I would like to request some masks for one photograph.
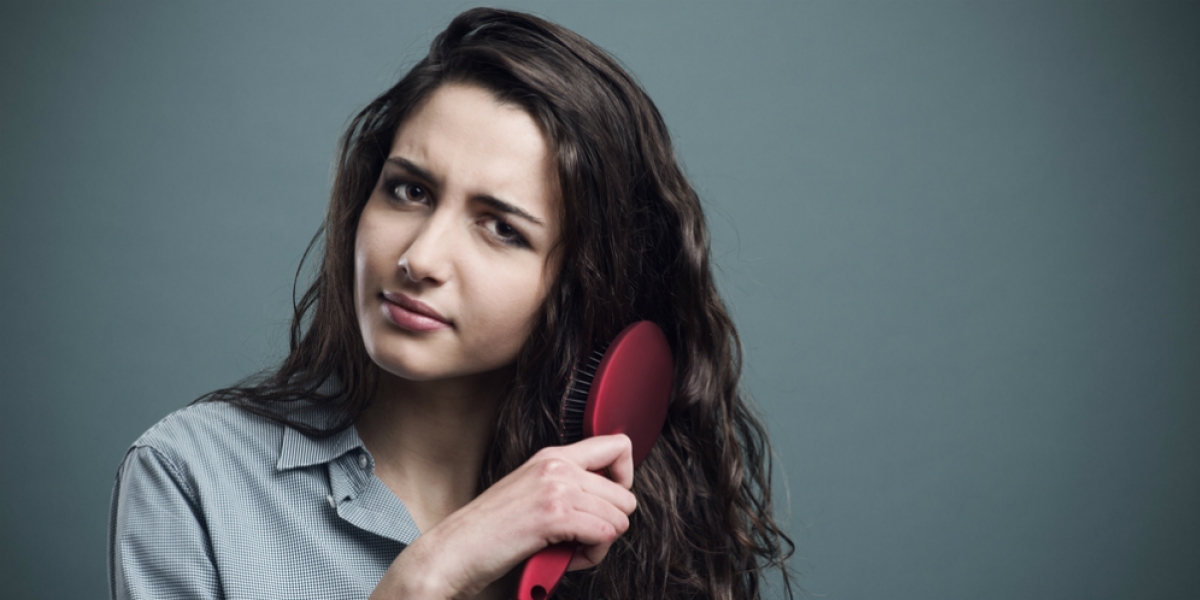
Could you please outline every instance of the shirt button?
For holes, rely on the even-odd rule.
[[[335,499],[331,494],[330,494],[325,497],[327,501],[331,507],[331,508],[336,509],[337,507]]]
[[[366,454],[360,454],[358,458],[358,463],[361,469],[366,469],[368,466],[368,460]]]

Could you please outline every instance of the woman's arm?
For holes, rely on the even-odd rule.
[[[630,439],[623,435],[593,437],[570,445],[545,449],[420,537],[396,558],[371,596],[373,600],[471,598],[520,564],[525,559],[548,545],[571,540],[583,544],[572,562],[571,569],[592,567],[603,559],[612,543],[628,529],[628,516],[636,507],[636,501],[630,489],[634,480]],[[607,471],[612,479],[598,473]]]
[[[135,446],[127,454],[118,472],[111,508],[109,540],[109,567],[110,593],[113,600],[136,599],[216,599],[223,598],[207,534],[196,510],[194,492],[169,460],[151,447]]]
[[[396,557],[370,597],[375,598],[471,598],[518,566],[526,558],[546,546],[562,541],[577,541],[583,545],[571,568],[589,568],[602,560],[612,542],[625,531],[636,502],[632,493],[633,469],[629,440],[624,436],[602,436],[567,446],[545,449],[462,508],[426,532]],[[109,546],[109,568],[112,599],[154,598],[213,599],[224,597],[208,532],[191,480],[167,456],[149,446],[139,445],[129,451],[119,470],[113,497]],[[613,480],[596,473],[608,470]]]

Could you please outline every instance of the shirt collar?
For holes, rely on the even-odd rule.
[[[311,437],[290,426],[285,426],[277,469],[281,471],[330,462],[351,450],[364,446],[353,425],[352,425],[330,435],[321,437]],[[334,425],[338,417],[335,410],[327,405],[318,405],[308,402],[300,402],[286,411],[286,416],[295,422],[319,429],[327,429]],[[337,377],[331,377],[318,388],[318,393],[327,394],[336,392],[340,387]]]
[[[351,426],[327,437],[319,438],[310,437],[291,427],[285,427],[277,470],[285,470],[327,463],[354,449],[364,447],[355,428]]]

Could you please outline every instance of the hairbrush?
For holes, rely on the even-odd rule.
[[[662,430],[666,417],[673,385],[674,361],[665,335],[657,325],[648,321],[640,321],[623,329],[605,349],[595,351],[573,372],[564,397],[560,417],[560,431],[564,443],[571,443],[587,437],[623,433],[631,439],[633,463],[635,467],[647,456]],[[544,600],[550,596],[565,572],[579,544],[573,541],[548,546],[531,557],[524,566],[518,586],[517,600]]]

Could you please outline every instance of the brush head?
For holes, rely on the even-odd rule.
[[[564,443],[570,443],[586,437],[622,433],[630,437],[633,444],[633,458],[635,466],[644,459],[657,439],[665,421],[670,401],[674,371],[673,357],[665,335],[658,326],[648,321],[641,321],[631,325],[618,334],[605,350],[595,352],[574,372],[564,398],[561,423]]]

